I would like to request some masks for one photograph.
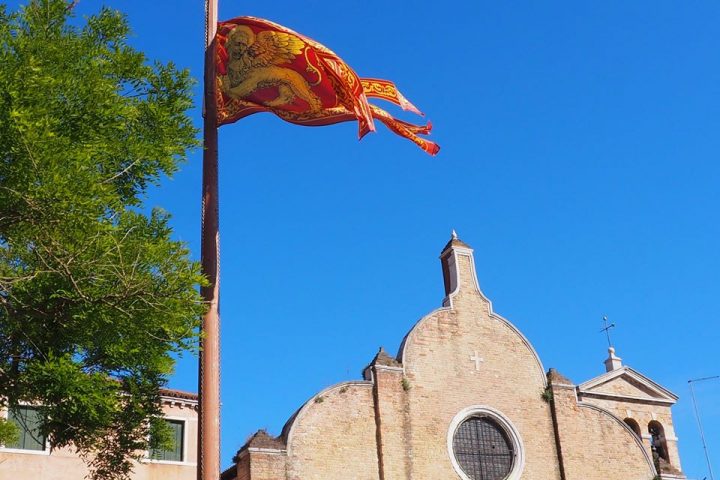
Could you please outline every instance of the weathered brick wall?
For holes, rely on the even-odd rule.
[[[250,469],[250,456],[246,453],[241,455],[236,465],[237,466],[236,473],[236,480],[251,480]]]
[[[408,425],[410,441],[410,478],[415,480],[459,478],[452,465],[447,445],[448,431],[451,422],[458,412],[472,405],[488,406],[501,412],[517,429],[524,446],[525,465],[521,475],[522,480],[559,480],[560,476],[550,406],[541,396],[546,384],[544,371],[530,345],[508,322],[491,312],[490,304],[476,288],[474,270],[470,255],[457,255],[454,267],[447,270],[452,274],[454,270],[458,278],[454,282],[445,282],[459,287],[451,299],[452,308],[438,310],[419,322],[406,339],[402,358],[409,385]],[[476,355],[483,358],[478,370],[471,357]]]
[[[681,466],[678,448],[678,442],[673,425],[671,409],[669,406],[648,404],[638,402],[622,401],[587,397],[583,398],[583,402],[596,405],[609,411],[619,418],[623,419],[628,418],[632,418],[639,424],[642,435],[642,442],[648,454],[651,455],[651,443],[648,428],[649,423],[654,420],[659,422],[664,428],[670,461],[670,465],[676,469],[681,470]]]
[[[403,480],[407,479],[408,465],[410,460],[409,451],[407,396],[403,382],[402,368],[394,367],[374,366],[373,371],[375,382],[374,389],[377,433],[378,455],[381,480],[387,480],[394,479]]]
[[[287,445],[288,464],[287,473],[288,480],[378,480],[379,476],[376,441],[376,428],[372,384],[356,382],[338,385],[326,390],[303,407],[296,417],[288,434]]]
[[[252,451],[249,453],[250,461],[250,478],[253,480],[280,480],[285,478],[286,474],[286,462],[287,458],[285,453],[275,452]]]
[[[656,474],[650,459],[631,431],[623,426],[622,421],[597,407],[587,404],[578,403],[574,386],[556,385],[552,383],[553,404],[561,452],[561,459],[565,475],[564,480],[652,480]]]

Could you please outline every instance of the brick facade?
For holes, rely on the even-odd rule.
[[[647,454],[651,457],[663,476],[669,478],[682,477],[679,453],[673,424],[671,407],[677,400],[676,396],[643,375],[626,366],[622,366],[618,359],[613,368],[608,366],[608,372],[577,387],[578,397],[583,403],[598,406],[610,412],[619,418],[637,425],[639,432],[638,438]],[[661,457],[657,451],[653,451],[653,440],[648,427],[653,423],[661,425],[663,434],[659,440],[666,451],[666,458]],[[611,348],[610,356],[614,357],[614,349]]]
[[[403,480],[468,479],[454,453],[453,438],[457,426],[469,415],[482,411],[500,424],[510,439],[514,461],[507,480],[650,480],[657,477],[651,451],[623,420],[627,392],[621,382],[631,385],[622,375],[605,374],[619,379],[616,385],[600,382],[585,392],[554,371],[547,375],[532,345],[511,323],[493,312],[492,305],[478,287],[472,249],[454,236],[440,254],[446,293],[443,307],[422,318],[407,334],[395,359],[381,350],[364,372],[364,381],[344,383],[328,388],[306,403],[289,421],[277,439],[259,431],[237,454],[234,465],[223,473],[222,480]],[[647,414],[664,421],[666,438],[674,438],[668,403],[632,401],[639,420]],[[616,396],[603,396],[592,388],[611,389]],[[671,459],[680,468],[675,449]]]

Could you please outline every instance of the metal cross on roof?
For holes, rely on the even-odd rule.
[[[608,318],[607,316],[603,316],[603,322],[604,328],[599,332],[605,332],[606,336],[607,336],[608,346],[612,347],[609,331],[611,328],[615,327],[615,326],[614,322],[608,325]]]

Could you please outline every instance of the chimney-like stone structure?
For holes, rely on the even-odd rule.
[[[472,290],[480,292],[474,268],[473,249],[467,244],[458,238],[457,232],[453,229],[451,238],[442,251],[440,255],[444,282],[445,298],[442,305],[449,306],[449,299],[453,294],[458,293],[462,290]]]

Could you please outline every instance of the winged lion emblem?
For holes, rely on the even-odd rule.
[[[277,86],[277,97],[270,99],[262,100],[261,104],[267,107],[282,107],[300,99],[307,103],[311,112],[319,111],[323,108],[321,100],[312,92],[310,83],[297,71],[279,65],[292,63],[298,55],[303,54],[306,44],[298,37],[277,31],[262,31],[255,33],[249,26],[239,25],[228,34],[226,49],[228,55],[227,74],[221,81],[222,89],[231,97],[245,100],[257,90]],[[313,68],[318,75],[321,73]]]

